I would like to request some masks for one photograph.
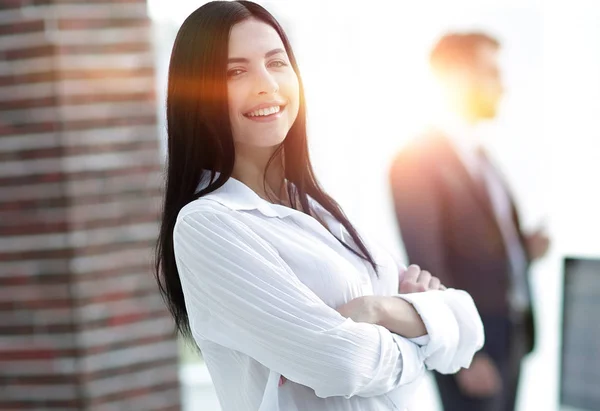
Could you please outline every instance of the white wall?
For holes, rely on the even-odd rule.
[[[309,126],[313,159],[321,180],[358,226],[396,254],[402,254],[387,185],[387,168],[393,153],[430,119],[426,55],[436,38],[448,29],[478,28],[495,34],[504,45],[503,61],[508,91],[498,122],[486,140],[514,189],[525,225],[533,229],[544,218],[554,241],[550,255],[534,267],[533,277],[538,317],[538,349],[525,363],[519,410],[557,410],[559,328],[561,296],[561,262],[564,255],[600,256],[600,243],[594,236],[600,229],[600,197],[595,179],[600,175],[600,127],[595,119],[600,110],[600,4],[594,1],[454,1],[450,7],[446,1],[410,2],[406,1],[266,0],[260,2],[280,18],[292,39],[305,83],[309,110]],[[200,1],[182,1],[177,9],[167,0],[151,0],[151,12],[180,22]],[[436,394],[429,380],[421,389],[416,409],[423,411],[438,409]],[[158,58],[163,66],[168,60],[168,51]]]

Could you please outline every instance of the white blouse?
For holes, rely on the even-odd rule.
[[[457,290],[433,291],[397,296],[412,303],[424,321],[428,335],[411,340],[397,335],[378,325],[355,322],[340,315],[335,308],[361,295],[397,295],[399,267],[390,255],[366,241],[368,247],[379,266],[378,277],[370,265],[345,248],[336,237],[354,245],[342,225],[313,201],[313,205],[331,229],[334,236],[311,216],[287,207],[268,203],[240,181],[230,178],[221,188],[185,206],[179,213],[173,234],[175,255],[193,336],[203,355],[223,411],[350,411],[405,410],[426,369],[434,369],[444,373],[452,373],[469,366],[473,356],[484,344],[483,327],[473,301],[466,292]],[[280,376],[289,380],[279,387]]]

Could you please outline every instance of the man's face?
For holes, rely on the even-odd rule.
[[[499,53],[498,48],[491,45],[481,45],[474,57],[473,63],[468,69],[465,77],[467,83],[465,89],[467,101],[466,102],[467,108],[475,118],[486,119],[490,119],[495,117],[497,113],[499,103],[503,94],[503,87],[500,70],[498,55]]]

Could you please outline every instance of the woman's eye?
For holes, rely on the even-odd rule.
[[[274,62],[269,63],[269,67],[275,67],[277,68],[287,66],[287,65],[284,61],[278,60],[272,61]]]
[[[243,70],[239,69],[232,69],[227,72],[227,77],[229,77],[229,78],[238,76],[243,73]]]

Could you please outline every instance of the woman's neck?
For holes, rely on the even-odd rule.
[[[263,199],[270,201],[275,199],[285,204],[289,202],[285,185],[285,176],[284,172],[282,151],[274,158],[265,174],[265,169],[270,159],[275,151],[275,147],[259,148],[236,144],[236,158],[233,171],[232,176],[246,185],[258,194]]]

